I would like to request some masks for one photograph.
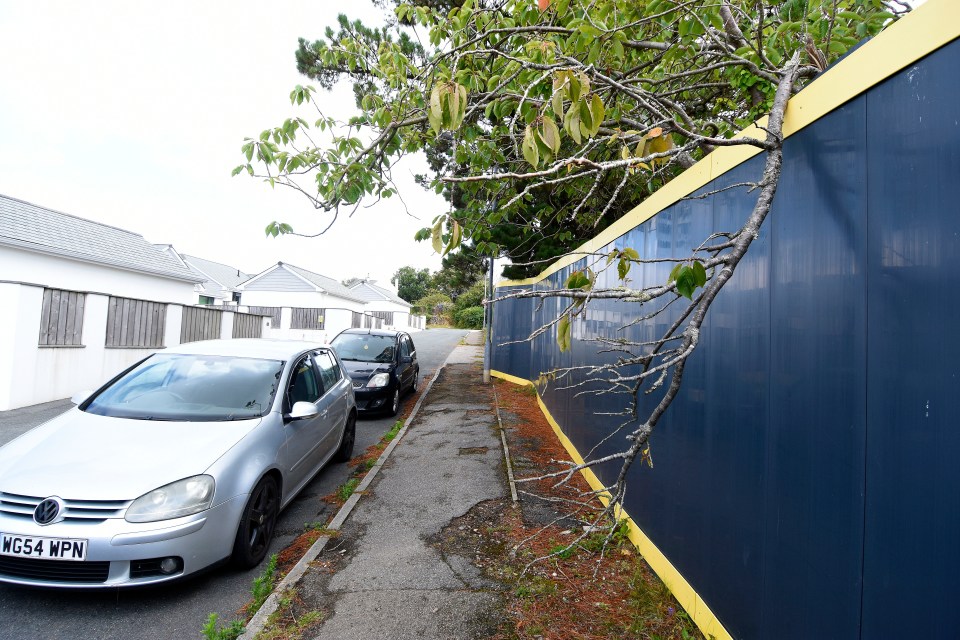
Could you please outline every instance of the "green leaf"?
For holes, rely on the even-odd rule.
[[[592,287],[592,283],[589,277],[582,271],[576,271],[569,276],[565,284],[565,288],[570,289],[581,289],[588,290]]]
[[[430,114],[434,116],[435,118],[440,119],[442,115],[441,96],[440,87],[439,85],[435,85],[431,92],[429,101],[430,109]]]
[[[586,96],[579,104],[579,108],[580,120],[584,127],[583,131],[587,132],[588,134],[592,134],[594,123],[592,114],[590,108],[590,101]]]
[[[234,168],[231,173],[231,177],[237,175],[245,169],[245,165],[241,165]]]
[[[548,116],[544,116],[542,127],[542,136],[543,140],[552,151],[556,155],[559,150],[561,145],[560,132],[554,120]]]
[[[561,352],[569,351],[571,342],[571,329],[569,316],[565,313],[558,322],[557,327],[557,342]]]
[[[580,119],[579,108],[575,106],[571,106],[566,115],[564,121],[564,127],[575,142],[576,144],[580,144],[582,140],[580,127],[581,123]]]
[[[596,93],[591,96],[590,108],[592,123],[593,121],[592,135],[596,135],[603,121],[605,113],[605,108],[602,100]]]
[[[462,229],[458,222],[454,220],[452,225],[451,234],[447,245],[444,251],[444,255],[448,253],[459,246],[462,238]]]
[[[695,279],[696,286],[703,287],[706,283],[707,278],[705,269],[702,263],[698,261],[693,261],[692,269]]]
[[[692,300],[692,295],[696,288],[696,280],[691,267],[683,266],[680,270],[676,280],[676,284],[677,292],[682,296]]]
[[[532,127],[529,124],[526,128],[523,141],[521,146],[524,157],[534,168],[537,168],[539,161],[539,151],[534,136]]]
[[[441,220],[434,225],[431,232],[432,238],[432,244],[433,248],[436,253],[442,253],[443,249],[442,236],[442,227],[443,221]]]
[[[563,115],[563,93],[562,88],[555,90],[552,98],[552,102],[551,106],[555,115],[558,119],[562,119]]]
[[[625,259],[621,258],[618,264],[618,277],[622,280],[624,280],[629,271],[631,267],[630,261]]]
[[[623,255],[627,258],[631,260],[639,260],[640,257],[639,252],[632,248],[628,247],[623,249]]]
[[[675,282],[680,272],[683,267],[683,263],[678,263],[671,271],[668,279],[668,283]]]

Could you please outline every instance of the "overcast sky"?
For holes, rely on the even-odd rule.
[[[242,175],[230,178],[230,171],[243,160],[239,150],[245,136],[255,136],[296,112],[287,97],[294,86],[311,82],[296,72],[294,54],[298,37],[318,38],[341,10],[370,22],[381,14],[365,0],[342,3],[327,0],[267,2],[238,1],[70,2],[0,0],[0,193],[141,234],[152,243],[171,243],[180,251],[256,273],[281,260],[339,279],[370,276],[386,284],[401,265],[438,269],[440,260],[428,243],[415,243],[413,234],[446,208],[444,201],[412,184],[413,165],[399,168],[394,177],[408,178],[401,192],[419,219],[410,218],[396,201],[386,201],[338,222],[319,239],[264,238],[263,228],[274,219],[290,222],[298,232],[316,232],[324,227],[322,217],[304,197]],[[322,97],[327,115],[348,115],[353,109],[352,93],[345,87]]]

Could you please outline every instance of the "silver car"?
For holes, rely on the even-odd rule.
[[[0,581],[32,585],[85,588],[142,585],[181,577],[227,559],[246,569],[260,563],[267,553],[278,514],[329,460],[346,461],[351,457],[355,435],[356,406],[350,380],[333,350],[302,342],[236,339],[191,343],[156,353],[124,372],[64,414],[28,432],[0,449]]]

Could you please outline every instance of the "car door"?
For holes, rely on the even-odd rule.
[[[321,400],[323,407],[323,411],[327,411],[327,422],[324,447],[324,452],[320,457],[323,461],[333,452],[339,443],[342,429],[346,422],[349,405],[349,391],[352,384],[351,380],[343,375],[341,368],[332,353],[325,350],[315,352],[315,361],[324,389],[324,394]]]
[[[416,374],[415,357],[415,353],[411,339],[405,334],[401,334],[399,338],[400,344],[399,353],[398,376],[400,379],[402,389],[406,389],[412,386],[414,377]]]
[[[316,416],[295,420],[285,420],[284,426],[285,436],[285,454],[284,459],[289,488],[295,492],[309,478],[317,463],[318,457],[322,454],[321,445],[329,430],[328,411],[324,408],[322,382],[315,364],[313,354],[306,354],[297,360],[291,371],[284,398],[284,414],[288,414],[296,402],[309,402],[317,406],[319,412]]]

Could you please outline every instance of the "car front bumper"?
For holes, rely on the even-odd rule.
[[[360,387],[354,387],[354,393],[358,412],[372,412],[385,410],[390,408],[391,399],[395,388],[395,384],[391,384],[385,387],[374,388]]]
[[[38,526],[32,519],[0,514],[0,533],[34,537],[87,540],[86,560],[82,561],[54,560],[0,555],[0,582],[37,586],[77,588],[93,588],[135,586],[165,582],[191,574],[227,558],[232,551],[238,525],[247,496],[241,495],[200,513],[167,521],[132,524],[120,518],[110,518],[99,522],[67,521],[47,526]],[[179,566],[173,573],[165,573],[159,569],[159,561],[165,558],[176,558]]]

